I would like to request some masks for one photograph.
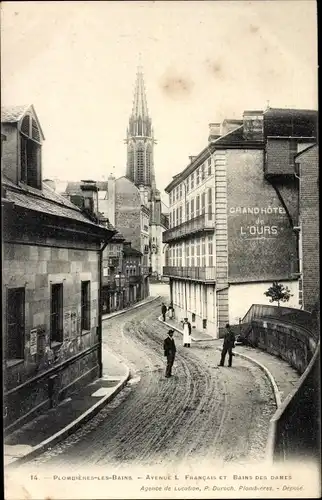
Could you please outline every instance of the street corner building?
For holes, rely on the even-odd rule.
[[[164,275],[169,277],[171,298],[180,319],[187,316],[194,326],[205,330],[215,337],[221,336],[226,323],[238,324],[252,304],[263,303],[269,299],[263,294],[273,281],[278,281],[288,286],[291,292],[290,307],[301,307],[301,243],[299,235],[299,178],[296,163],[301,160],[299,153],[306,150],[316,143],[317,129],[317,111],[311,110],[281,109],[269,108],[265,111],[245,111],[241,120],[226,119],[221,123],[211,123],[207,145],[198,155],[190,157],[190,162],[179,174],[174,177],[165,190],[169,195],[169,220],[170,228],[163,233],[163,242],[167,245]],[[308,220],[306,216],[304,222],[307,228]]]
[[[33,106],[2,108],[1,124],[2,132],[2,159],[3,261],[3,312],[4,428],[9,431],[31,419],[38,413],[54,406],[71,392],[99,376],[101,371],[101,326],[100,295],[102,275],[102,252],[116,231],[107,221],[105,226],[98,223],[93,204],[94,195],[89,188],[85,194],[85,210],[81,210],[64,197],[56,193],[48,183],[42,181],[42,145],[44,136]]]

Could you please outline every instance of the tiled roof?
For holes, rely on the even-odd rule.
[[[115,228],[116,232],[113,236],[111,242],[120,242],[125,241],[125,237]]]
[[[16,205],[29,210],[46,214],[54,215],[81,222],[91,226],[100,227],[101,229],[106,228],[97,224],[86,217],[78,207],[62,196],[52,190],[44,184],[42,191],[37,190],[28,186],[24,187],[18,186],[3,176],[2,184],[6,189],[6,199]],[[113,226],[109,224],[108,229],[114,231]]]
[[[29,109],[31,105],[14,105],[10,106],[2,106],[1,109],[1,122],[6,123],[13,123],[18,122],[25,112]]]
[[[134,255],[138,256],[142,256],[142,253],[139,251],[129,246],[124,246],[123,251],[124,256],[134,256]]]

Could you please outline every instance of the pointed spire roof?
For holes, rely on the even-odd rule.
[[[136,118],[140,117],[142,118],[146,118],[149,116],[148,113],[147,102],[144,83],[143,73],[143,69],[140,63],[137,69],[134,97],[132,112],[132,116]]]

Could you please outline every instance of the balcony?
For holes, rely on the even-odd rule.
[[[205,213],[193,219],[187,221],[173,228],[167,230],[163,232],[162,239],[163,243],[168,243],[176,240],[188,238],[193,235],[204,232],[213,232],[215,229],[215,216],[213,213],[209,214]]]
[[[216,267],[163,267],[163,276],[179,278],[195,281],[214,283],[216,282]]]

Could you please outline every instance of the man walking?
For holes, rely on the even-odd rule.
[[[175,357],[176,352],[176,348],[173,336],[174,331],[169,329],[168,333],[168,337],[164,340],[164,354],[167,358],[167,363],[165,377],[167,378],[171,377],[171,372]]]
[[[165,304],[163,303],[162,302],[161,310],[163,321],[165,321],[166,317],[167,308]]]
[[[234,354],[233,354],[232,350],[235,344],[235,336],[233,332],[230,328],[230,324],[226,324],[226,333],[225,333],[223,346],[220,363],[219,366],[224,366],[225,358],[227,353],[227,351],[229,356],[228,365],[230,368],[232,365],[232,358]]]

